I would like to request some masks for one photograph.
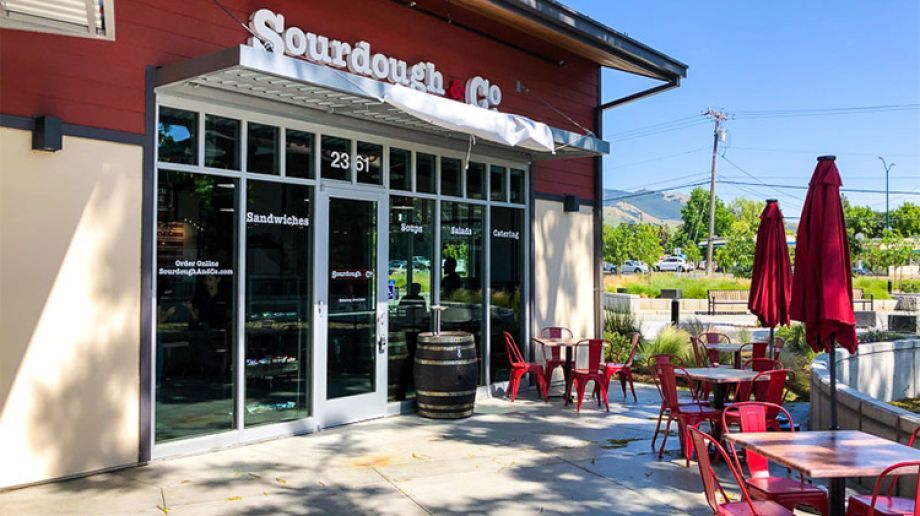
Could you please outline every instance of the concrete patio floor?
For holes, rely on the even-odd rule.
[[[536,401],[533,391],[527,391],[514,404],[499,398],[479,402],[475,416],[461,421],[431,421],[413,415],[393,417],[193,456],[153,462],[147,466],[0,493],[0,514],[291,514],[314,513],[444,514],[455,513],[504,514],[526,513],[709,514],[695,462],[688,469],[678,457],[676,436],[668,441],[671,452],[660,462],[649,447],[660,402],[654,387],[637,385],[639,404],[621,402],[619,390],[612,391],[610,414],[587,402],[579,415],[555,398],[549,405]]]

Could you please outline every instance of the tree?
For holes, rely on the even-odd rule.
[[[709,210],[709,192],[703,188],[697,187],[691,193],[690,198],[681,211],[682,224],[675,235],[675,243],[680,242],[682,249],[689,249],[691,242],[694,248],[699,241],[708,238]],[[723,236],[731,224],[732,212],[717,195],[715,210],[715,235]]]
[[[630,250],[633,258],[650,264],[654,264],[658,260],[662,253],[662,247],[660,243],[658,230],[653,224],[633,224],[632,227],[632,234]]]
[[[865,246],[864,255],[864,259],[867,263],[870,269],[876,273],[887,274],[890,267],[895,267],[908,264],[912,250],[912,246],[910,242],[901,237],[900,233],[894,230],[885,230],[880,239],[876,239]]]
[[[618,271],[621,265],[628,259],[628,237],[622,229],[625,224],[622,223],[615,226],[605,224],[603,228],[604,260],[617,266]]]
[[[759,214],[763,210],[760,202],[742,198],[738,198],[733,202],[731,207],[732,219],[725,236],[725,245],[717,250],[715,259],[724,268],[737,276],[750,277],[752,270],[756,244],[756,236],[760,222]]]
[[[906,237],[920,237],[920,206],[909,202],[905,202],[898,208],[891,213],[891,219],[892,229],[896,230],[902,235]]]
[[[662,253],[659,237],[658,228],[651,224],[637,224],[621,223],[615,226],[605,225],[603,230],[604,248],[604,260],[616,265],[619,270],[625,261],[631,259],[643,260],[647,263],[654,263]]]

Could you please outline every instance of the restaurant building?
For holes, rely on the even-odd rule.
[[[601,136],[601,111],[678,85],[686,66],[552,0],[364,0],[342,1],[6,0],[0,9],[0,452],[0,489],[143,463],[147,461],[413,411],[412,360],[419,332],[431,329],[430,306],[445,305],[442,328],[473,332],[481,365],[479,396],[500,393],[510,370],[501,333],[508,330],[524,349],[538,327],[562,323],[581,335],[595,335],[600,321],[601,156],[611,151]],[[603,67],[660,80],[662,85],[605,103],[600,97]]]

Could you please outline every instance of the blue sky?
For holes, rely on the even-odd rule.
[[[605,161],[605,188],[632,190],[639,188],[659,189],[707,179],[711,162],[712,123],[692,124],[694,116],[711,106],[740,116],[727,122],[728,136],[723,149],[729,161],[719,159],[717,171],[721,179],[763,183],[807,185],[818,155],[835,153],[845,187],[884,190],[884,170],[879,155],[897,164],[891,169],[890,189],[920,192],[920,109],[832,116],[742,119],[740,112],[920,104],[920,3],[915,0],[843,0],[732,2],[716,1],[563,0],[567,5],[689,65],[688,76],[680,88],[607,112],[604,123],[605,137],[612,145],[612,153]],[[806,192],[765,187],[718,184],[717,193],[724,198],[779,198],[787,217],[798,216]],[[656,84],[614,71],[604,71],[604,102]],[[636,129],[688,118],[682,129],[633,138]],[[847,193],[852,201],[884,210],[884,194]],[[920,204],[920,196],[891,195],[892,208],[907,200]]]

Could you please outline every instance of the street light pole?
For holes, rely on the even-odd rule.
[[[891,229],[890,222],[889,192],[889,175],[890,169],[896,164],[893,162],[888,165],[883,157],[879,156],[878,158],[882,161],[886,176],[886,229]]]

